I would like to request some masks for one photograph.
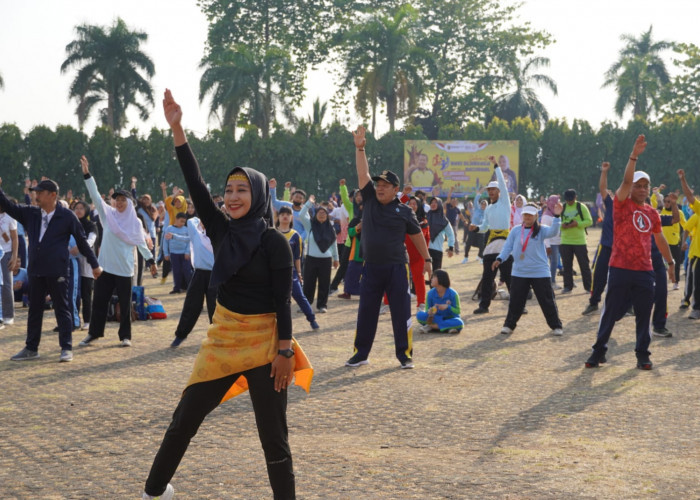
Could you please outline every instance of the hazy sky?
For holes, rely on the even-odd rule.
[[[119,15],[129,27],[147,32],[150,38],[143,48],[155,63],[156,74],[152,82],[158,103],[145,125],[132,112],[128,128],[135,126],[145,132],[153,126],[166,128],[160,109],[160,95],[169,86],[183,107],[185,126],[200,135],[219,124],[208,120],[207,104],[198,103],[199,61],[203,53],[207,24],[195,0],[63,0],[0,0],[0,70],[6,86],[0,92],[0,122],[16,123],[25,133],[36,125],[76,124],[75,103],[67,100],[68,89],[75,73],[60,74],[60,66],[66,56],[64,47],[75,37],[74,26],[83,23],[108,25]],[[616,120],[613,110],[615,95],[612,89],[600,89],[604,73],[616,58],[621,45],[619,38],[624,33],[638,35],[654,24],[654,38],[700,44],[697,21],[700,17],[700,0],[666,0],[662,2],[645,0],[526,0],[519,12],[521,19],[552,34],[556,42],[540,55],[551,58],[551,67],[546,72],[558,83],[559,93],[557,97],[542,88],[540,96],[552,117],[587,119],[596,129],[604,120]],[[316,71],[307,80],[307,99],[298,112],[302,116],[310,115],[312,99],[330,100],[335,90],[332,79],[323,71]],[[378,125],[378,134],[384,133],[389,126],[384,122]],[[93,117],[85,127],[90,134],[96,122]],[[666,58],[670,62],[672,52]]]

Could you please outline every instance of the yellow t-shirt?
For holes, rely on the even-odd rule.
[[[691,235],[691,243],[689,247],[688,254],[688,259],[695,257],[700,257],[700,238],[697,237],[698,233],[698,227],[700,220],[697,212],[688,219],[684,225],[684,229]]]
[[[428,168],[424,171],[416,170],[411,173],[410,179],[410,183],[415,187],[432,187],[434,179],[434,175],[433,171]]]
[[[681,229],[686,221],[685,217],[682,211],[679,210],[680,218],[680,222],[671,226],[663,226],[662,231],[669,245],[677,245],[680,241],[681,234]],[[660,215],[665,216],[673,216],[673,212],[664,208],[661,210]]]

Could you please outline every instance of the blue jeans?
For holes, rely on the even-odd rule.
[[[559,256],[559,245],[550,245],[550,253],[548,256],[550,266],[551,282],[554,283],[556,282],[556,277],[558,268]]]

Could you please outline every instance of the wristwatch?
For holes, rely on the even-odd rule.
[[[294,356],[295,352],[293,349],[289,348],[290,349],[282,349],[278,350],[278,354],[286,358],[290,358]]]
[[[432,258],[425,258],[424,261],[427,262],[431,263],[433,262]]]

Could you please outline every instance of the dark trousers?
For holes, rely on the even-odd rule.
[[[29,275],[29,307],[27,323],[27,335],[26,346],[28,350],[38,351],[40,341],[46,294],[51,295],[55,315],[59,330],[59,344],[62,350],[72,350],[72,318],[68,294],[68,277],[39,277]]]
[[[478,252],[478,257],[483,258],[484,238],[484,233],[480,233],[475,231],[471,231],[465,230],[466,234],[464,257],[467,258],[470,250],[472,246],[477,248]]]
[[[314,257],[307,255],[303,272],[304,279],[303,286],[303,291],[310,304],[314,302],[317,281],[318,283],[318,298],[316,304],[317,308],[327,307],[328,298],[330,287],[330,278],[332,263],[332,257],[322,258]]]
[[[564,282],[564,288],[569,290],[573,289],[573,259],[575,254],[580,271],[584,289],[587,291],[591,291],[591,274],[586,245],[574,245],[560,244],[560,252],[562,261],[563,269],[562,273]]]
[[[295,486],[291,452],[288,443],[288,431],[286,418],[287,390],[274,391],[274,378],[270,377],[271,364],[267,364],[241,373],[246,377],[255,415],[259,436],[266,459],[269,480],[273,491],[274,499],[295,499]],[[173,476],[192,439],[206,416],[219,405],[223,396],[241,374],[237,373],[221,379],[191,385],[185,391],[176,409],[154,461],[145,486],[145,492],[150,495],[157,496],[162,494]]]
[[[21,267],[25,269],[27,268],[27,248],[26,237],[23,235],[18,235],[18,256],[20,257]]]
[[[343,245],[338,245],[339,251],[339,255],[340,261],[339,266],[332,281],[330,285],[330,290],[337,290],[342,280],[344,280],[345,274],[347,270],[349,262],[350,251],[350,247],[345,246],[345,244],[341,244]]]
[[[295,268],[293,272],[292,296],[295,301],[305,315],[306,319],[310,322],[315,321],[315,315],[309,302],[304,293]]]
[[[90,323],[92,310],[92,300],[94,284],[94,278],[81,277],[80,286],[80,295],[78,308],[82,308],[83,319],[84,323]]]
[[[119,276],[104,271],[95,282],[95,287],[92,308],[92,316],[88,333],[91,337],[96,338],[104,337],[108,309],[112,294],[115,288],[119,299],[120,315],[120,324],[118,334],[120,340],[127,339],[131,339],[131,306],[132,304],[131,295],[132,278],[127,276]]]
[[[635,271],[613,267],[609,268],[608,288],[600,318],[597,340],[593,346],[594,352],[603,353],[607,351],[607,343],[611,335],[615,323],[625,315],[631,302],[634,308],[636,327],[636,342],[635,351],[638,356],[646,356],[650,354],[648,350],[650,342],[650,320],[654,299],[655,275],[653,271]]]
[[[432,260],[432,266],[433,270],[437,270],[442,269],[443,252],[438,250],[430,249],[429,247],[428,251],[430,256]]]
[[[669,245],[673,258],[675,262],[675,269],[674,267],[675,275],[675,279],[674,283],[678,283],[680,279],[680,267],[683,260],[682,241],[678,241],[680,242],[676,245]]]
[[[700,257],[692,257],[689,262],[686,273],[686,284],[683,302],[690,304],[692,309],[700,309],[700,301],[697,296],[697,292],[700,286]]]
[[[406,361],[412,357],[412,337],[410,296],[407,264],[372,264],[365,262],[363,268],[360,284],[360,297],[354,346],[356,354],[365,359],[369,356],[376,333],[382,298],[385,292],[388,298],[395,344],[396,357],[401,361]]]
[[[80,328],[80,323],[79,311],[80,305],[80,286],[81,282],[80,277],[80,264],[78,259],[72,258],[69,261],[69,276],[68,280],[69,284],[69,304],[71,311],[71,321],[73,328]]]
[[[507,316],[503,325],[509,328],[515,329],[525,307],[529,290],[532,288],[548,325],[552,330],[563,327],[559,317],[550,277],[540,278],[527,278],[511,276],[510,289],[510,298]]]
[[[179,338],[186,338],[194,327],[202,311],[205,299],[206,299],[208,317],[211,324],[216,305],[216,288],[210,288],[209,285],[211,274],[211,270],[196,269],[193,274],[188,287],[181,314],[175,333],[175,336]]]
[[[481,297],[479,307],[488,309],[492,300],[493,290],[493,282],[498,271],[502,280],[510,291],[511,273],[513,262],[513,257],[511,256],[500,264],[496,271],[492,270],[492,265],[498,254],[488,254],[483,256],[483,270],[481,284]]]
[[[362,274],[363,262],[359,261],[349,261],[344,281],[344,292],[351,295],[360,295],[360,285]]]
[[[173,275],[173,290],[176,291],[186,290],[188,287],[192,276],[193,270],[190,260],[185,258],[185,254],[170,254],[170,259]]]
[[[137,286],[142,286],[143,278],[143,272],[145,261],[143,257],[140,252],[137,251],[137,275],[136,282]]]
[[[659,255],[657,259],[652,259],[654,266],[655,281],[654,306],[652,316],[652,324],[654,328],[661,329],[665,328],[668,312],[667,308],[668,288],[668,281],[666,268],[661,256]]]
[[[598,305],[601,300],[604,291],[607,284],[609,264],[612,248],[604,245],[599,245],[593,265],[593,282],[591,294],[589,301],[591,305]]]

